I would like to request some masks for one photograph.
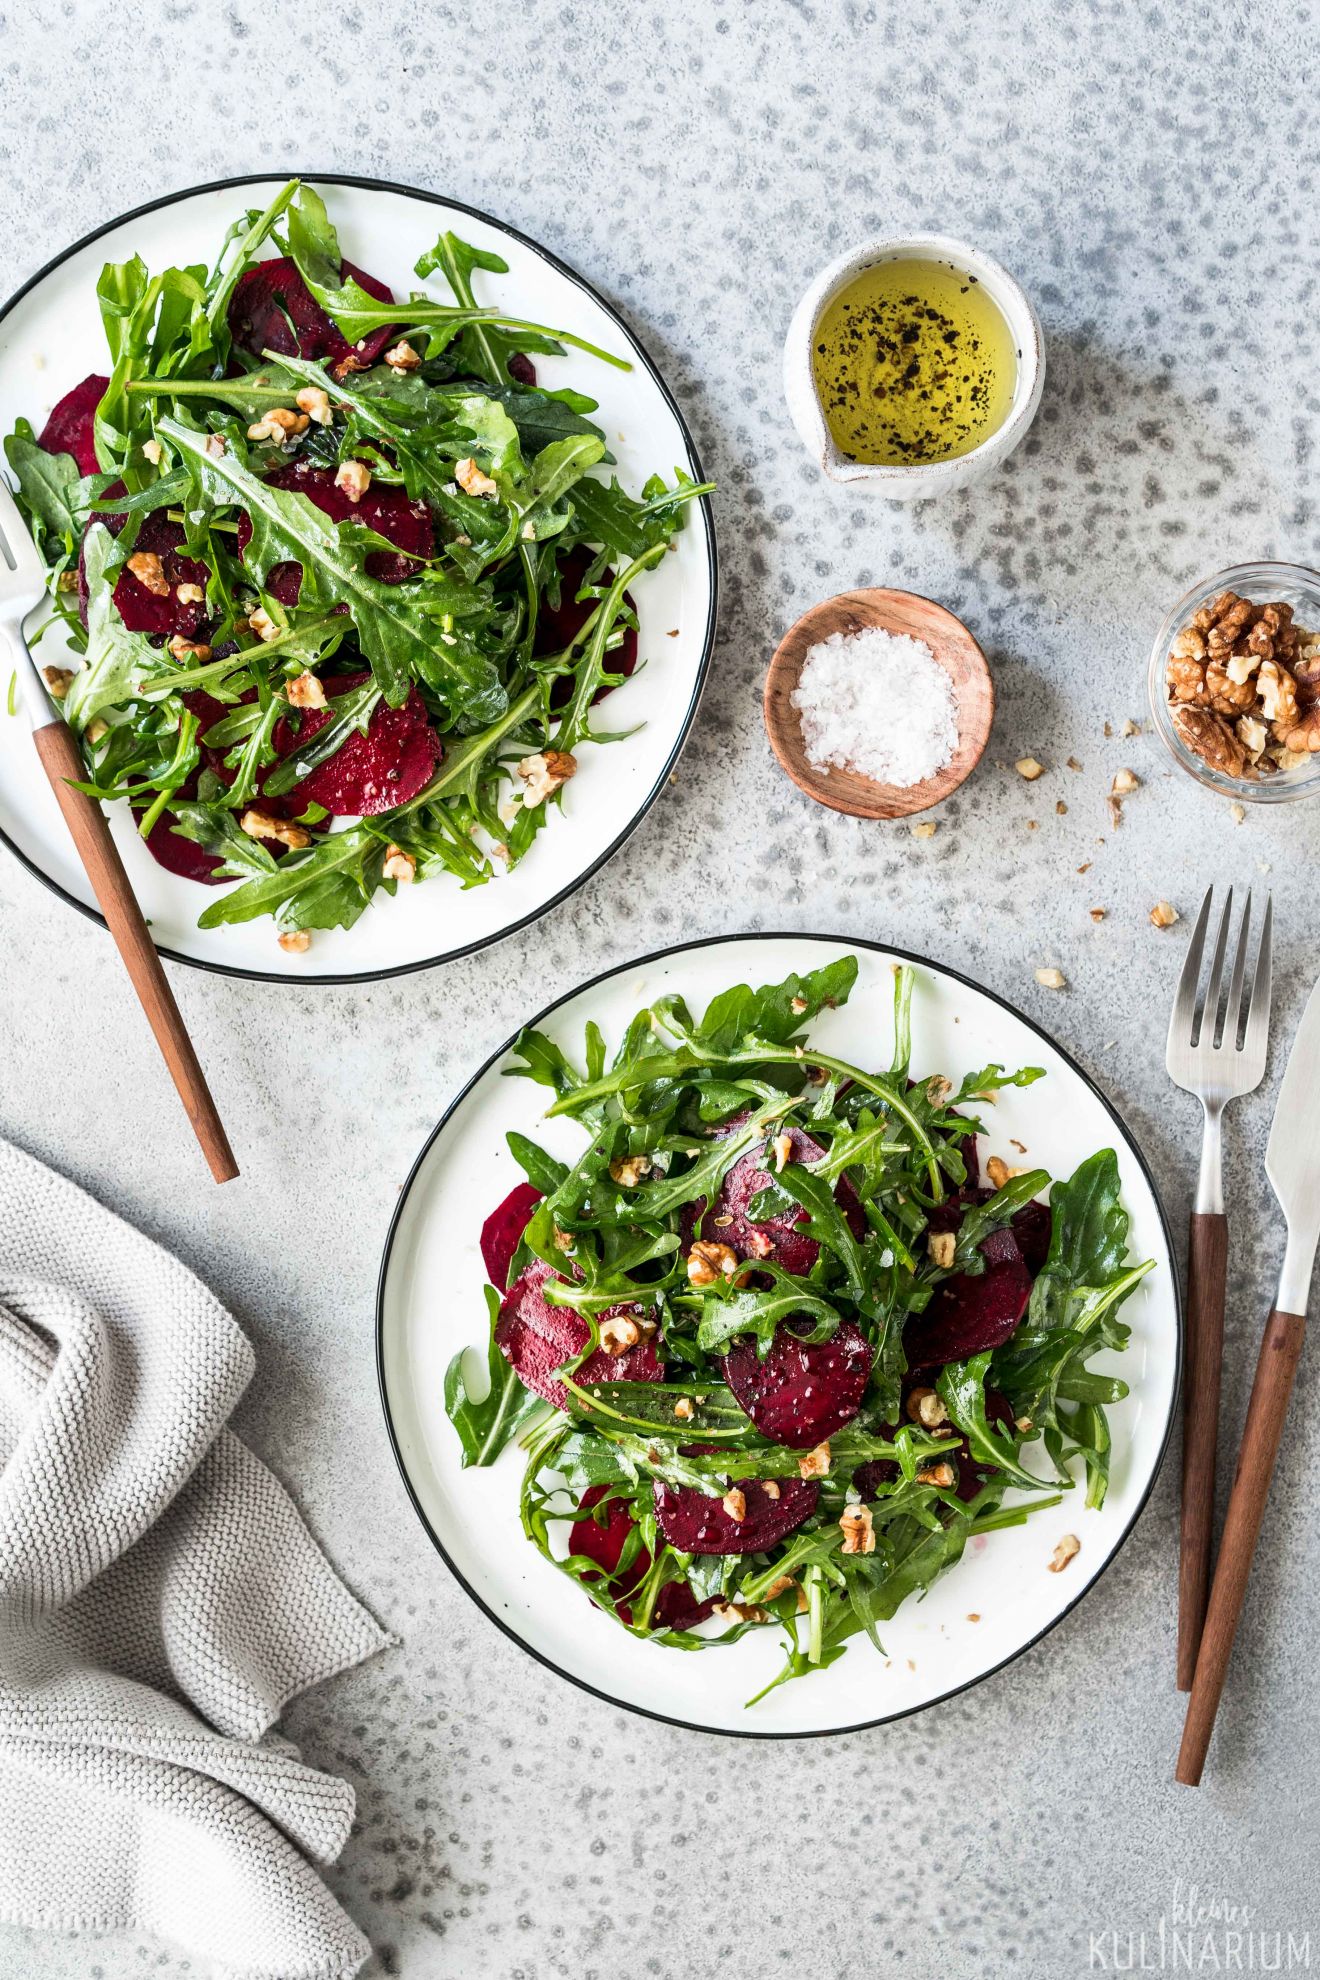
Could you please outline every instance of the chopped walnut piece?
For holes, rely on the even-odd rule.
[[[775,1137],[772,1147],[773,1158],[776,1171],[781,1173],[791,1157],[793,1147],[791,1134],[785,1130]]]
[[[148,592],[155,596],[166,597],[170,594],[170,584],[165,575],[160,555],[155,552],[146,551],[133,553],[127,560],[127,569]]]
[[[281,637],[283,629],[266,611],[263,607],[258,607],[249,616],[248,624],[250,628],[264,642],[271,642]]]
[[[573,777],[577,768],[576,759],[571,753],[551,750],[524,757],[516,765],[517,773],[524,783],[523,802],[525,807],[530,808],[540,804],[550,795]]]
[[[773,1501],[778,1501],[782,1495],[778,1481],[770,1479],[762,1481],[762,1489],[765,1495]]]
[[[190,581],[176,585],[175,594],[179,602],[183,604],[200,603],[204,602],[205,594],[204,588]]]
[[[923,840],[932,838],[937,830],[937,823],[933,821],[924,821],[913,824],[910,829],[911,835],[915,838]]]
[[[1080,1542],[1075,1534],[1070,1533],[1063,1536],[1057,1545],[1049,1563],[1049,1570],[1054,1573],[1062,1572],[1080,1551]]]
[[[765,1591],[765,1598],[767,1602],[775,1600],[796,1585],[792,1575],[782,1574],[775,1578]]]
[[[286,683],[285,696],[289,705],[298,708],[323,708],[328,704],[323,683],[308,670]]]
[[[371,472],[361,460],[350,459],[342,462],[338,468],[335,477],[335,486],[343,492],[351,504],[358,504],[371,486]]]
[[[746,1515],[746,1504],[744,1491],[737,1485],[727,1491],[722,1500],[722,1507],[728,1517],[738,1523],[742,1523]]]
[[[247,835],[256,839],[271,839],[297,851],[311,845],[311,834],[305,827],[274,816],[253,805],[245,810],[240,820],[240,828]]]
[[[64,701],[74,678],[74,671],[54,666],[43,666],[41,672],[51,697],[57,701]]]
[[[392,841],[387,847],[382,867],[382,877],[400,884],[409,885],[415,881],[417,865],[415,857]]]
[[[1037,968],[1034,973],[1036,982],[1042,987],[1056,990],[1060,990],[1066,987],[1066,978],[1057,967]]]
[[[768,1258],[774,1253],[774,1243],[767,1233],[755,1228],[750,1228],[745,1235],[744,1242],[748,1251],[758,1258]]]
[[[1025,780],[1030,782],[1039,779],[1044,772],[1044,767],[1035,757],[1027,756],[1017,760],[1014,767],[1019,775]]]
[[[386,351],[384,355],[384,363],[395,371],[401,373],[414,372],[420,365],[421,357],[406,339],[401,341]]]
[[[1159,900],[1151,910],[1149,918],[1154,926],[1161,929],[1170,927],[1176,923],[1180,918],[1177,910],[1167,901]]]
[[[1174,730],[1186,747],[1213,768],[1229,776],[1241,776],[1247,765],[1247,753],[1229,723],[1209,710],[1181,706],[1174,709],[1171,717]]]
[[[918,1386],[910,1392],[906,1402],[906,1412],[910,1419],[928,1429],[936,1429],[947,1422],[947,1412],[943,1402],[934,1389]]]
[[[830,1443],[826,1440],[798,1459],[798,1469],[800,1477],[804,1479],[818,1478],[828,1475],[830,1464]]]
[[[673,1414],[676,1420],[684,1422],[691,1421],[695,1413],[693,1401],[687,1397],[680,1397],[675,1402],[673,1408]]]
[[[806,1012],[809,1007],[807,999],[795,994],[790,1001],[790,1008],[794,1014],[800,1015]]]
[[[953,1466],[945,1460],[941,1462],[919,1468],[916,1473],[916,1479],[918,1483],[930,1485],[945,1489],[951,1488],[956,1483],[956,1474]]]
[[[1289,755],[1299,760],[1320,750],[1320,703],[1308,707],[1305,713],[1281,738]],[[1297,767],[1291,763],[1286,765],[1281,762],[1280,769]]]
[[[173,658],[181,662],[186,659],[192,659],[200,663],[211,659],[212,647],[204,642],[194,642],[181,635],[174,635],[168,642],[168,650]]]
[[[142,454],[152,465],[159,466],[163,453],[162,443],[154,437],[142,442]]]
[[[945,1075],[934,1075],[927,1080],[925,1089],[929,1104],[934,1108],[942,1108],[953,1092],[953,1084]]]
[[[637,1345],[641,1338],[641,1332],[634,1318],[624,1315],[602,1319],[599,1326],[599,1343],[602,1350],[611,1357],[621,1356]]]
[[[1111,795],[1119,797],[1128,795],[1139,788],[1140,780],[1130,768],[1123,768],[1115,773],[1111,785]]]
[[[712,1618],[730,1624],[745,1622],[752,1623],[763,1623],[771,1619],[767,1610],[756,1604],[747,1604],[734,1601],[717,1602],[711,1609]]]
[[[1269,733],[1264,723],[1253,715],[1244,715],[1236,722],[1236,733],[1245,750],[1254,762],[1261,756],[1269,739]]]
[[[455,477],[459,485],[469,496],[481,498],[495,497],[498,492],[496,481],[480,469],[473,457],[466,457],[456,464]]]
[[[310,422],[307,414],[290,412],[287,408],[273,407],[247,428],[247,439],[258,441],[269,440],[282,449],[294,438],[306,431]]]
[[[205,451],[211,458],[222,458],[227,450],[227,444],[223,434],[213,433],[207,437],[205,444]],[[300,945],[304,948],[310,944],[310,935],[306,943]],[[284,945],[281,937],[281,945]]]
[[[869,1554],[874,1552],[876,1543],[870,1507],[864,1503],[845,1507],[838,1523],[843,1536],[841,1552],[846,1555]]]
[[[928,1253],[933,1263],[940,1269],[951,1269],[955,1258],[957,1241],[955,1232],[932,1232],[928,1238]]]
[[[1297,725],[1299,713],[1297,693],[1292,677],[1273,660],[1261,662],[1257,682],[1264,719],[1274,725],[1279,740],[1285,740],[1287,732]]]
[[[287,953],[298,954],[307,952],[311,945],[311,933],[305,930],[282,931],[278,937],[279,946]]]
[[[993,1189],[1001,1189],[1013,1174],[1012,1170],[999,1156],[991,1156],[987,1163],[987,1177]]]
[[[1106,917],[1106,910],[1101,907],[1094,907],[1089,910],[1090,918],[1097,924],[1103,921]]]
[[[1123,737],[1127,738],[1141,734],[1140,724],[1130,718],[1126,718],[1122,726],[1121,733]]]
[[[715,1284],[719,1278],[732,1279],[738,1270],[739,1261],[736,1254],[729,1245],[707,1240],[697,1240],[691,1245],[687,1260],[687,1272],[690,1283],[698,1288]]]
[[[649,1157],[643,1154],[617,1158],[609,1163],[609,1172],[613,1181],[622,1188],[634,1189],[650,1173],[652,1165]]]
[[[1244,822],[1246,815],[1245,807],[1239,802],[1235,801],[1229,805],[1229,817],[1236,826]]]
[[[323,388],[312,386],[302,388],[296,395],[295,402],[301,412],[306,414],[311,422],[324,426],[332,422],[333,415],[329,397]]]

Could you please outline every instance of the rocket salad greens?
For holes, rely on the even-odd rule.
[[[287,947],[305,947],[310,929],[352,925],[376,893],[444,873],[468,888],[518,864],[557,807],[584,745],[624,740],[598,724],[594,708],[640,661],[634,589],[663,557],[700,487],[679,469],[671,486],[655,475],[636,496],[620,488],[592,398],[538,385],[533,359],[573,346],[626,371],[623,359],[477,299],[484,278],[508,272],[501,258],[445,232],[416,262],[448,294],[399,298],[345,258],[318,193],[295,180],[230,226],[216,262],[150,273],[139,257],[104,267],[97,287],[110,367],[67,393],[39,436],[21,419],[4,444],[20,503],[47,561],[54,618],[81,664],[46,672],[81,743],[91,795],[129,801],[152,853],[172,870],[205,883],[240,881],[204,909],[203,928],[273,914]]]
[[[526,1455],[520,1510],[525,1536],[624,1629],[693,1651],[772,1623],[785,1631],[786,1659],[776,1684],[832,1664],[861,1631],[879,1648],[884,1622],[959,1560],[969,1540],[1061,1503],[1079,1459],[1087,1506],[1103,1504],[1111,1459],[1106,1407],[1127,1395],[1126,1383],[1089,1365],[1130,1337],[1118,1311],[1154,1262],[1130,1263],[1115,1152],[1100,1149],[1065,1180],[991,1159],[983,1187],[976,1138],[998,1090],[1040,1079],[1039,1068],[979,1067],[959,1079],[910,1067],[913,971],[895,969],[894,1055],[878,1073],[812,1047],[812,1019],[847,1000],[858,966],[850,956],[776,985],[724,991],[697,1020],[676,995],[639,1010],[613,1059],[593,1023],[580,1068],[544,1033],[524,1031],[509,1071],[551,1089],[549,1113],[581,1124],[589,1143],[570,1166],[515,1132],[508,1145],[527,1178],[487,1219],[481,1244],[490,1280],[485,1381],[470,1384],[468,1355],[449,1364],[444,1397],[467,1464],[489,1465],[515,1437]]]

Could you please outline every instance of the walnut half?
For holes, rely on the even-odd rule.
[[[1247,752],[1228,721],[1209,709],[1180,704],[1173,708],[1171,717],[1174,730],[1186,747],[1213,768],[1229,776],[1241,777],[1247,766]]]

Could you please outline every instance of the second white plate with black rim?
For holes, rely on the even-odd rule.
[[[883,1628],[883,1658],[859,1636],[839,1663],[745,1705],[781,1668],[781,1634],[762,1629],[715,1653],[685,1654],[628,1636],[524,1540],[517,1513],[521,1455],[512,1447],[490,1468],[465,1470],[443,1404],[443,1373],[456,1351],[485,1340],[484,1273],[477,1242],[482,1221],[520,1177],[505,1136],[514,1128],[568,1160],[581,1150],[584,1132],[566,1120],[544,1121],[545,1089],[503,1075],[507,1046],[478,1071],[436,1127],[408,1179],[387,1240],[378,1294],[378,1362],[387,1427],[412,1502],[442,1557],[491,1620],[548,1667],[607,1701],[694,1729],[756,1737],[797,1737],[838,1733],[903,1717],[977,1683],[1038,1641],[1091,1591],[1129,1534],[1151,1490],[1168,1442],[1180,1369],[1182,1319],[1168,1228],[1144,1159],[1112,1106],[1068,1055],[1015,1009],[954,973],[898,951],[821,936],[748,935],[670,949],[614,969],[529,1019],[578,1058],[586,1019],[596,1019],[611,1051],[637,1007],[677,991],[699,1012],[714,994],[737,982],[769,983],[850,952],[859,958],[859,978],[848,1004],[812,1025],[812,1041],[863,1064],[888,1063],[892,1024],[892,964],[916,963],[913,1067],[960,1074],[990,1062],[1041,1065],[1048,1077],[1027,1089],[1005,1089],[994,1112],[994,1153],[1022,1142],[1032,1163],[1064,1177],[1099,1147],[1116,1150],[1134,1258],[1154,1258],[1157,1267],[1124,1307],[1132,1344],[1111,1366],[1131,1384],[1128,1400],[1112,1408],[1113,1470],[1105,1506],[1089,1512],[1079,1490],[1022,1525],[975,1540],[961,1563]],[[1048,1571],[1055,1543],[1068,1531],[1080,1537],[1081,1551],[1062,1574]]]
[[[282,953],[269,919],[203,931],[195,925],[213,890],[162,870],[141,845],[124,804],[108,807],[112,828],[162,955],[216,971],[265,979],[341,982],[399,974],[480,950],[538,917],[574,891],[628,838],[663,788],[694,718],[713,646],[716,610],[715,540],[709,501],[692,504],[675,551],[637,584],[640,668],[609,701],[610,730],[639,730],[625,742],[586,749],[562,811],[515,870],[467,892],[443,876],[375,901],[352,929],[318,932],[304,957]],[[374,181],[308,174],[325,199],[346,256],[405,296],[416,286],[413,263],[445,229],[506,259],[510,273],[486,278],[489,300],[506,302],[521,317],[570,331],[631,361],[626,373],[578,351],[536,359],[539,381],[552,390],[570,386],[596,398],[620,483],[636,494],[653,471],[672,481],[676,467],[701,481],[696,451],[678,406],[639,339],[588,282],[536,243],[494,218],[427,192]],[[103,264],[141,254],[151,269],[213,261],[228,225],[247,208],[266,206],[286,177],[264,175],[215,184],[160,200],[110,223],[59,255],[0,310],[0,433],[25,415],[39,431],[55,401],[90,372],[108,369],[95,287]],[[65,901],[98,919],[90,889],[35,755],[26,722],[0,711],[0,839]],[[42,661],[61,656],[42,645]]]

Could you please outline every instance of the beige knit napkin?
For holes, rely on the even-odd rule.
[[[224,1425],[254,1371],[252,1349],[232,1318],[186,1267],[42,1165],[0,1140],[0,1920],[53,1928],[117,1928],[158,1934],[249,1980],[329,1980],[358,1971],[370,1948],[311,1866],[338,1855],[348,1835],[355,1801],[349,1784],[303,1765],[294,1747],[270,1731],[286,1703],[310,1685],[352,1666],[392,1641],[335,1577],[281,1485]]]

